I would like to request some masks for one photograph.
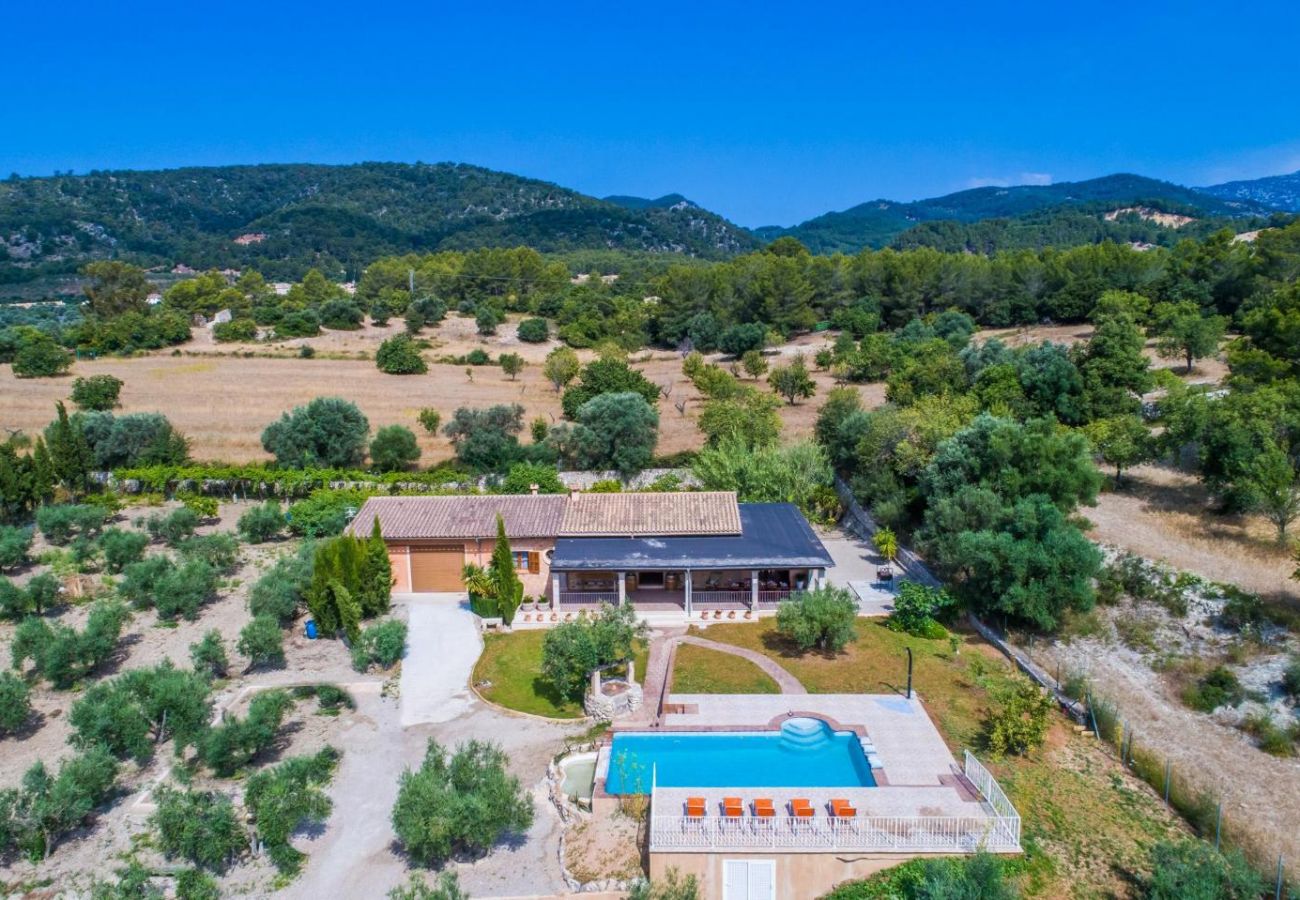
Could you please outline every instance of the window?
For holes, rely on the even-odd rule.
[[[530,566],[530,551],[517,551],[512,551],[515,570],[528,570]]]
[[[724,860],[724,875],[723,900],[774,900],[774,872],[775,864],[773,860]]]

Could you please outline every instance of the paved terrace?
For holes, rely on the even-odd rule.
[[[736,695],[676,694],[669,695],[661,727],[667,730],[762,730],[789,716],[809,715],[829,719],[839,729],[856,731],[871,741],[885,775],[875,772],[878,782],[892,786],[935,787],[954,784],[959,767],[914,692],[912,700],[894,694]]]

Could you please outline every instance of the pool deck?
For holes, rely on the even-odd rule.
[[[794,797],[809,800],[819,818],[827,816],[831,798],[850,800],[861,816],[931,817],[982,817],[993,813],[964,775],[915,693],[911,699],[894,694],[740,695],[704,694],[670,694],[665,703],[665,711],[658,729],[641,724],[614,728],[614,732],[703,732],[779,730],[782,722],[790,717],[815,717],[826,721],[834,730],[855,732],[879,764],[872,769],[876,787],[744,787],[656,788],[654,805],[659,815],[682,816],[687,797],[705,797],[709,816],[719,816],[722,797],[741,797],[747,817],[752,814],[751,802],[757,798],[771,799],[780,818],[788,815],[788,804]],[[604,790],[610,763],[608,744],[597,759],[596,795],[610,797]]]
[[[701,694],[670,694],[661,726],[665,730],[709,730],[714,731],[763,730],[779,727],[780,720],[794,716],[811,716],[827,720],[836,730],[852,730],[871,741],[885,776],[877,781],[890,786],[937,786],[947,783],[960,768],[915,693],[910,700],[895,694],[743,695]]]

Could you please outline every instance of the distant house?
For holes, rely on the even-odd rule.
[[[495,543],[497,515],[501,515],[527,595],[550,598],[558,609],[580,609],[632,601],[640,608],[662,611],[772,609],[793,592],[820,584],[833,561],[799,509],[789,503],[738,503],[734,492],[681,492],[604,494],[411,497],[371,497],[347,528],[355,536],[369,535],[376,519],[389,550],[397,592],[463,591],[462,568],[467,562],[487,566]]]

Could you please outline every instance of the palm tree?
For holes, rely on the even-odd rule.
[[[885,557],[887,562],[893,563],[897,555],[898,549],[898,543],[896,534],[892,529],[884,527],[877,530],[873,536],[873,542],[877,550]]]

